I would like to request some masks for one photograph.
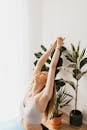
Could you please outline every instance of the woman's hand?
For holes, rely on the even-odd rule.
[[[66,38],[58,37],[57,40],[57,46],[61,46],[60,47],[64,44],[64,39]]]

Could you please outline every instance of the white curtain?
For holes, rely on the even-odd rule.
[[[41,0],[4,0],[0,1],[0,121],[4,120],[8,120],[17,117],[19,114],[19,106],[21,97],[26,90],[27,86],[28,88],[29,79],[31,78],[33,67],[33,54],[38,47],[40,45],[38,45],[41,41],[41,25],[42,21],[41,16]]]

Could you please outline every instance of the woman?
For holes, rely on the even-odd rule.
[[[42,55],[38,62],[34,71],[33,78],[29,88],[29,90],[25,97],[21,107],[22,117],[22,122],[24,129],[25,130],[45,130],[45,127],[41,124],[42,116],[42,115],[45,111],[49,101],[51,100],[53,92],[54,81],[55,75],[56,67],[59,57],[60,53],[60,49],[63,43],[64,38],[59,37],[50,48],[46,51],[44,55]],[[41,72],[41,69],[43,65],[44,65],[48,58],[50,56],[54,49],[55,49],[55,50],[52,60],[50,64],[50,68],[48,74],[45,72]]]

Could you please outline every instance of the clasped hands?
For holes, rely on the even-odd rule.
[[[61,48],[61,47],[64,43],[64,39],[66,38],[58,37],[54,43],[55,49],[56,47]]]

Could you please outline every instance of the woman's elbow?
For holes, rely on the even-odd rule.
[[[53,95],[49,92],[47,93],[45,93],[45,99],[46,101],[50,101],[50,100],[52,96]]]

